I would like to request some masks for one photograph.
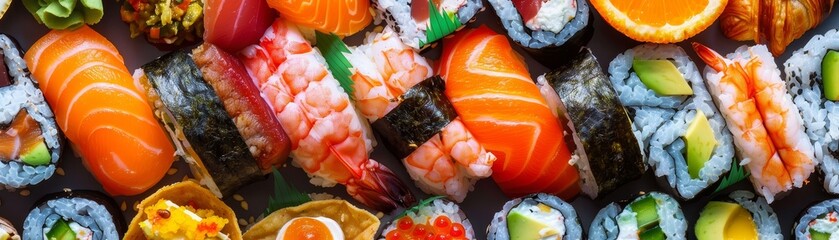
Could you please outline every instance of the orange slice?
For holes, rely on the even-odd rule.
[[[695,35],[709,27],[723,12],[728,0],[682,0],[678,1],[668,0],[591,0],[592,4],[606,21],[616,29],[632,39],[643,42],[666,43],[679,42]]]

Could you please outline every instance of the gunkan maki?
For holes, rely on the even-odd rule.
[[[544,239],[582,239],[583,231],[575,210],[573,206],[558,197],[549,194],[539,193],[522,198],[513,199],[504,204],[503,209],[495,214],[487,230],[487,239],[492,240]]]
[[[45,196],[37,203],[24,220],[23,231],[23,239],[31,240],[40,239],[81,239],[104,240],[120,239],[127,229],[121,213],[112,199],[99,192],[93,191],[68,191]]]
[[[687,221],[677,200],[666,194],[657,192],[651,192],[637,198],[622,208],[616,203],[611,203],[599,211],[590,226],[589,239],[601,239],[605,240],[624,239],[686,239]]]

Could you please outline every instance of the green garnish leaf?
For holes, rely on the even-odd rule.
[[[435,196],[427,198],[421,201],[415,206],[411,208],[407,209],[400,214],[395,217],[394,219],[399,219],[405,216],[410,212],[416,212],[420,209],[427,206],[433,202],[433,201],[444,198],[444,196]]]
[[[46,25],[49,29],[74,29],[80,27],[85,24],[94,24],[99,22],[103,15],[103,6],[101,0],[23,0],[24,7],[31,13],[38,23]]]
[[[351,78],[352,74],[353,74],[351,70],[353,67],[344,54],[350,54],[351,52],[343,41],[337,36],[333,34],[325,34],[318,31],[315,34],[318,47],[323,55],[333,75],[338,81],[340,85],[352,100],[353,96],[353,85],[354,83]]]
[[[732,165],[731,169],[728,174],[728,175],[723,178],[718,186],[714,191],[713,194],[715,194],[747,178],[750,174],[744,167],[738,164],[736,159],[732,159]]]
[[[273,169],[274,185],[274,196],[269,196],[268,207],[264,214],[266,216],[280,209],[297,206],[312,200],[309,196],[298,191],[294,186],[290,185],[276,169]]]
[[[430,13],[428,26],[426,30],[426,41],[420,40],[420,48],[421,47],[441,39],[447,35],[457,31],[462,25],[453,12],[445,12],[437,7],[432,0],[428,0],[429,4],[429,11]]]

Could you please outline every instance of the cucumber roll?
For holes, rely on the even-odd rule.
[[[612,191],[624,184],[639,178],[646,170],[643,156],[632,129],[631,121],[596,59],[589,49],[583,49],[570,63],[537,78],[537,85],[566,130],[573,139],[566,139],[569,143],[573,142],[574,152],[572,162],[580,173],[580,183],[583,193],[593,198]]]
[[[767,202],[765,198],[758,196],[749,191],[739,190],[729,194],[726,199],[710,201],[702,210],[694,228],[697,239],[701,240],[726,239],[783,239],[780,228],[777,216]]]
[[[822,35],[818,35],[812,38],[802,49],[796,50],[784,64],[785,68],[787,86],[795,104],[802,115],[803,120],[807,135],[815,148],[815,158],[821,162],[819,166],[824,188],[830,193],[839,195],[839,31],[831,30]]]
[[[405,239],[414,239],[412,237],[419,239],[448,239],[457,240],[476,239],[472,226],[465,214],[456,203],[452,202],[441,197],[433,197],[420,202],[417,206],[407,210],[388,225],[382,232],[382,239],[390,240]]]
[[[120,239],[126,230],[126,225],[120,212],[113,200],[101,193],[93,191],[71,191],[67,191],[46,196],[40,200],[25,218],[23,228],[23,239],[31,240],[40,239],[84,239],[105,240]]]
[[[21,240],[20,236],[12,224],[7,220],[1,217],[0,218],[0,240]]]
[[[647,157],[648,164],[652,167],[662,186],[679,198],[692,199],[723,177],[732,168],[735,152],[731,134],[726,128],[725,121],[717,109],[696,66],[683,49],[675,45],[644,44],[628,50],[615,58],[609,65],[610,79],[623,105],[628,109],[633,120],[633,130]],[[745,177],[741,174],[727,178],[737,180]],[[743,173],[741,166],[735,165],[738,170],[731,173]]]
[[[622,209],[618,204],[612,203],[600,210],[590,226],[589,239],[602,239],[606,240],[623,239],[686,239],[687,222],[678,202],[669,195],[657,192],[651,192],[637,198]]]
[[[826,200],[809,207],[798,220],[793,227],[793,235],[796,240],[823,240],[834,239],[839,236],[839,199],[829,199],[831,200]]]
[[[188,162],[195,177],[219,197],[230,194],[240,187],[262,178],[274,166],[280,166],[287,158],[290,148],[288,139],[270,109],[261,97],[240,62],[230,55],[206,43],[196,49],[192,55],[187,51],[178,51],[170,53],[142,66],[135,74],[148,96],[156,116],[169,133],[177,149],[177,153]]]
[[[488,0],[494,9],[508,33],[509,37],[525,49],[528,53],[545,66],[552,67],[557,67],[566,61],[557,56],[573,56],[590,41],[594,33],[593,24],[594,18],[591,10],[586,0]]]
[[[538,193],[522,198],[511,200],[504,204],[502,211],[496,213],[487,230],[487,239],[492,240],[531,239],[582,239],[583,231],[575,210],[572,206],[555,196],[543,193]]]
[[[462,28],[469,22],[473,20],[476,14],[484,9],[482,0],[375,0],[374,4],[384,17],[388,24],[398,30],[398,34],[404,43],[416,49],[422,49],[450,34]]]
[[[36,83],[30,76],[25,62],[21,57],[21,53],[12,38],[0,33],[0,189],[6,188],[15,189],[37,184],[51,177],[54,172],[61,153],[63,142],[52,113]]]

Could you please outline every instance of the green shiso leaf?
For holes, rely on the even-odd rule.
[[[99,22],[103,15],[103,6],[101,0],[23,0],[24,7],[31,13],[38,23],[46,25],[49,29],[74,29],[80,27],[85,24],[94,24]]]
[[[353,98],[353,82],[351,78],[352,74],[351,70],[353,67],[344,54],[348,54],[351,52],[343,41],[337,36],[333,34],[325,34],[320,32],[316,32],[316,42],[318,43],[318,47],[323,55],[333,75],[338,81],[340,85],[351,98]]]
[[[720,183],[713,193],[715,194],[747,178],[750,174],[744,167],[738,164],[736,159],[732,159],[732,166],[727,176],[724,177],[720,182]]]
[[[455,12],[446,12],[440,9],[434,4],[433,0],[429,0],[429,11],[430,13],[428,26],[426,30],[426,40],[420,40],[420,47],[421,47],[441,39],[447,35],[454,32],[463,25],[460,22],[457,18]]]
[[[264,214],[266,216],[280,209],[297,206],[312,200],[309,196],[298,191],[294,186],[290,185],[276,169],[273,169],[274,185],[274,196],[269,196],[268,207]]]
[[[407,209],[400,214],[395,217],[394,219],[399,219],[405,216],[410,212],[416,212],[420,209],[427,206],[433,202],[433,201],[444,198],[444,196],[435,196],[427,198],[421,201],[415,206],[409,209]]]

